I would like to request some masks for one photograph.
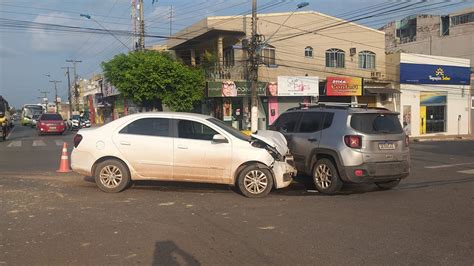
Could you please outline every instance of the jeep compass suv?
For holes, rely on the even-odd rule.
[[[296,167],[298,171],[312,176],[315,185],[318,191],[328,194],[337,193],[345,182],[350,183],[374,183],[382,189],[389,189],[398,185],[401,179],[409,176],[410,164],[408,138],[401,127],[398,116],[399,114],[383,108],[370,108],[366,106],[349,104],[321,103],[303,106],[290,109],[281,115],[269,129],[283,133],[287,139],[289,148],[294,157]]]

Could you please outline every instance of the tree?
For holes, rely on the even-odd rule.
[[[204,74],[202,70],[197,68],[191,68],[181,63],[174,60],[169,54],[156,51],[144,50],[146,51],[135,51],[128,54],[120,54],[116,56],[108,62],[102,62],[102,66],[105,78],[121,92],[126,97],[139,104],[156,107],[161,110],[161,103],[165,104],[174,111],[188,111],[192,110],[195,104],[203,99],[204,95],[205,83]]]

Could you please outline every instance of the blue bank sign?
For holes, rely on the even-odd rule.
[[[422,64],[400,63],[400,83],[409,84],[438,84],[461,85],[470,85],[470,68],[468,67],[433,65]]]

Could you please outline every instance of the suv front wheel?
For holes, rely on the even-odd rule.
[[[325,194],[333,194],[339,191],[343,184],[340,178],[337,170],[333,163],[330,159],[324,158],[317,161],[313,169],[313,181],[318,191]]]

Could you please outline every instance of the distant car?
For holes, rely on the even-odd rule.
[[[41,115],[41,113],[36,113],[38,114],[34,114],[31,120],[31,127],[36,127],[36,126]]]
[[[91,127],[91,123],[90,120],[80,116],[81,115],[73,115],[70,120],[72,130],[78,130],[82,128],[87,128]]]
[[[41,135],[47,133],[52,133],[63,134],[66,129],[66,125],[61,115],[54,113],[45,113],[40,116],[39,120],[36,125],[39,135]]]
[[[197,114],[159,112],[161,113],[141,113],[123,117],[98,128],[81,129],[74,138],[74,149],[71,156],[71,167],[75,172],[89,176],[93,176],[98,187],[105,192],[119,192],[127,188],[131,181],[140,180],[164,180],[209,183],[219,183],[237,186],[243,195],[249,197],[264,197],[274,188],[288,187],[297,171],[292,165],[293,160],[288,151],[286,140],[280,132],[259,131],[258,135],[247,136],[217,119],[209,116]]]
[[[316,189],[322,193],[331,194],[338,192],[344,183],[374,183],[382,189],[389,189],[398,185],[401,180],[409,175],[410,167],[409,144],[408,137],[402,129],[397,113],[383,108],[370,108],[365,106],[337,103],[304,105],[290,109],[281,115],[270,128],[282,133],[287,138],[290,151],[293,155],[298,172],[312,175]]]

